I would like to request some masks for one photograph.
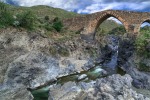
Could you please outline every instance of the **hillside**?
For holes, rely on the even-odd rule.
[[[80,15],[78,14],[73,12],[69,12],[62,9],[56,8],[55,8],[48,6],[41,5],[29,7],[23,7],[17,6],[7,5],[8,9],[9,9],[15,14],[27,11],[30,11],[34,13],[37,17],[42,18],[46,16],[49,16],[50,19],[55,19],[53,18],[58,17],[62,19],[65,18],[69,18]]]

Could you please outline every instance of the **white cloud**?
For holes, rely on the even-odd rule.
[[[119,20],[113,17],[109,17],[111,18],[108,18],[108,20],[112,20],[119,24],[122,24]]]
[[[124,10],[128,10],[145,11],[150,11],[150,1],[148,0],[128,0],[130,1],[122,0],[2,0],[0,1],[4,1],[8,3],[16,4],[22,6],[26,6],[43,5],[48,5],[54,7],[60,8],[70,11],[77,11],[79,13],[91,13],[104,10],[111,9]]]
[[[128,3],[124,2],[124,3],[115,2],[113,3],[104,4],[102,3],[96,4],[92,4],[89,6],[88,6],[84,9],[80,9],[79,8],[78,13],[93,13],[99,11],[107,10],[110,9],[121,10],[125,9],[126,10],[134,10],[134,11],[138,10],[136,11],[140,10],[141,11],[143,9],[150,8],[150,2],[148,3],[149,2],[144,2],[140,4],[132,3]]]
[[[79,0],[0,0],[3,1],[7,3],[11,3],[9,2],[13,3],[12,2],[15,4],[22,6],[29,6],[27,7],[38,5],[48,5],[54,7],[60,8],[71,11],[81,9],[79,8],[83,8],[91,4],[92,4],[93,1],[92,0],[87,2],[87,0],[81,0],[83,1]]]

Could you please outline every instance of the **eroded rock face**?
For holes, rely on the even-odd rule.
[[[29,52],[23,55],[22,55],[10,63],[5,74],[5,78],[4,82],[11,82],[9,81],[15,82],[18,84],[23,84],[29,88],[35,89],[36,88],[40,86],[42,86],[48,83],[51,83],[57,80],[57,78],[79,71],[82,71],[78,69],[77,65],[74,64],[70,62],[71,63],[66,64],[66,66],[62,67],[61,64],[58,59],[54,58],[43,53],[38,51],[31,51],[33,52]],[[80,65],[79,67],[81,67]]]
[[[20,31],[16,29],[8,29],[10,28],[3,30],[0,34],[0,83],[3,83],[5,74],[7,70],[10,65],[8,65],[14,61],[14,60],[23,55],[25,55],[30,52],[35,50],[37,51],[48,52],[48,49],[45,49],[49,47],[50,41],[50,40],[43,37],[39,34],[35,33],[31,33],[24,31]]]
[[[62,76],[71,74],[71,73],[83,71],[81,67],[87,62],[87,57],[90,57],[87,55],[83,55],[85,56],[81,58],[83,59],[79,59],[80,55],[82,55],[82,51],[81,49],[85,49],[86,44],[84,44],[85,46],[79,45],[79,46],[84,48],[78,49],[78,47],[75,47],[78,45],[77,41],[72,41],[64,43],[57,43],[63,47],[68,47],[70,52],[72,52],[69,57],[60,57],[62,56],[55,57],[50,54],[50,46],[54,45],[55,43],[51,39],[44,37],[39,33],[34,32],[32,33],[15,29],[11,29],[7,29],[0,33],[0,83],[4,83],[5,82],[10,81],[22,84],[30,88],[35,88],[46,83],[53,81],[58,77],[62,77]],[[63,64],[62,63],[63,60],[68,60],[69,58],[69,63]]]
[[[42,53],[35,51],[33,51],[21,56],[15,60],[11,63],[10,62],[9,67],[6,73],[5,78],[5,82],[10,81],[14,81],[19,84],[23,84],[28,87],[31,88],[35,88],[39,86],[44,84],[49,81],[49,82],[51,81],[53,82],[58,76],[60,71],[59,66],[59,65],[56,59],[52,58],[47,56]]]
[[[118,65],[128,74],[132,77],[133,81],[133,85],[137,88],[141,88],[150,90],[150,74],[147,70],[147,72],[141,71],[138,70],[138,67],[142,67],[140,64],[140,63],[144,64],[143,68],[144,67],[146,66],[147,67],[142,69],[150,69],[149,68],[150,63],[149,65],[149,63],[150,59],[148,58],[141,57],[136,54],[134,44],[134,39],[130,38],[125,38],[120,41],[119,50],[118,61]]]
[[[11,84],[3,84],[5,85],[0,85],[0,100],[33,100],[33,98],[32,94],[28,91],[27,90],[25,86],[19,85],[16,86]]]
[[[135,87],[137,88],[141,88],[150,90],[150,73],[143,72],[136,69],[136,65],[134,60],[136,60],[132,57],[131,57],[128,62],[127,62],[121,67],[129,74],[130,74],[133,79],[133,82],[132,82]]]
[[[48,60],[42,61],[46,55],[48,59],[57,59],[58,60],[53,62],[58,62],[62,70],[63,69],[68,70],[69,74],[76,71],[82,71],[81,65],[82,66],[86,63],[88,58],[90,57],[88,53],[84,54],[83,53],[86,47],[91,46],[87,43],[84,43],[81,39],[77,39],[69,41],[67,41],[63,43],[55,43],[52,39],[44,37],[41,33],[37,32],[30,32],[14,29],[8,29],[10,28],[3,30],[0,34],[0,77],[0,83],[3,83],[5,74],[9,68],[10,67],[17,66],[28,66],[28,64],[31,68],[33,66],[26,63],[32,63],[34,67],[35,66],[38,65],[38,68],[41,64],[39,63],[42,63],[44,67],[46,64],[44,65],[45,61],[49,61]],[[67,48],[69,52],[71,52],[69,56],[67,57],[62,57],[59,55],[55,55],[59,57],[51,57],[50,49],[51,45],[53,47],[54,44],[57,48],[60,46],[64,48]],[[70,62],[64,65],[60,63],[63,60],[68,60],[69,58]],[[22,70],[23,67],[19,67],[21,68],[17,70]],[[76,69],[72,69],[73,65],[75,68]],[[17,63],[21,62],[21,64],[20,65]],[[21,60],[22,58],[22,61],[19,61],[19,59]],[[70,71],[70,68],[71,69],[73,70]],[[41,60],[40,61],[40,62],[37,61]],[[78,43],[81,42],[83,43]],[[30,58],[29,56],[30,54]],[[33,55],[33,59],[32,57]]]

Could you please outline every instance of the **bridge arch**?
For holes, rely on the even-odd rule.
[[[141,29],[142,24],[146,22],[150,24],[150,18],[146,18],[148,19],[145,19],[142,21],[141,22],[139,25],[138,27],[137,25],[137,30],[136,31],[140,32],[140,27]]]
[[[96,32],[99,26],[107,19],[111,17],[113,17],[121,22],[124,27],[127,33],[128,31],[128,25],[125,20],[125,19],[120,16],[118,16],[120,15],[114,12],[111,12],[107,11],[103,13],[95,19],[95,23],[94,24],[96,25],[90,25],[92,26],[92,30],[88,32],[91,33],[92,37],[90,37],[94,39],[96,34]],[[93,36],[92,34],[93,32]]]
[[[118,15],[114,13],[111,13],[107,12],[103,14],[99,19],[96,24],[95,31],[96,31],[101,24],[106,20],[111,17],[113,17],[118,20],[122,23],[126,30],[127,32],[126,22],[123,18]]]

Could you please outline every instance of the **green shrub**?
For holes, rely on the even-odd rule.
[[[150,52],[146,50],[146,47],[150,41],[150,30],[142,30],[140,34],[137,38],[135,42],[136,46],[137,53],[142,56],[146,57],[150,57]]]
[[[47,21],[49,21],[49,16],[45,16],[44,19]]]
[[[37,19],[35,15],[30,11],[26,11],[28,12],[24,12],[22,13],[17,15],[17,21],[19,21],[19,26],[27,29],[31,30],[35,27],[34,26]]]
[[[49,24],[47,24],[44,26],[47,31],[52,31],[53,29],[53,27]]]
[[[117,27],[111,30],[108,34],[113,34],[120,35],[125,33],[126,31],[124,27],[125,26],[121,26]]]
[[[63,26],[62,22],[60,21],[58,17],[57,16],[54,20],[52,27],[58,32],[60,32],[62,30]]]
[[[14,20],[13,16],[9,10],[8,8],[7,10],[7,7],[4,3],[0,2],[0,26],[1,28],[6,27],[13,25]]]

